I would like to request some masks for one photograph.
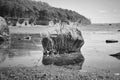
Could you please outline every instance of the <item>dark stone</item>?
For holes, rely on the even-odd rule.
[[[117,40],[106,40],[106,43],[117,43],[119,41]]]
[[[4,18],[0,17],[0,49],[4,48],[8,48],[9,46],[9,40],[10,42],[9,33],[9,29],[7,24]]]
[[[110,27],[112,24],[109,24]]]
[[[110,54],[110,56],[112,56],[118,59],[120,59],[120,52],[115,54]]]
[[[116,30],[119,32],[120,32],[120,30]]]
[[[4,43],[4,38],[2,37],[0,37],[0,45]]]
[[[66,31],[64,32],[66,33],[54,34],[49,34],[49,37],[43,37],[42,42],[43,47],[44,51],[43,59],[42,62],[44,65],[48,65],[53,64],[58,66],[67,65],[73,65],[78,64],[78,65],[85,60],[84,59],[84,58],[82,54],[81,55],[81,50],[80,50],[84,43],[84,41],[81,33],[78,29],[74,28],[70,29]]]

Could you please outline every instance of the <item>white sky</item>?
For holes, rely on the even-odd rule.
[[[115,23],[120,22],[120,0],[38,0],[36,1],[41,1],[46,2],[51,5],[51,6],[56,7],[67,9],[70,9],[75,11],[86,17],[91,19],[92,23]]]

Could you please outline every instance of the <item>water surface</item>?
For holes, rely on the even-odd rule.
[[[110,70],[112,72],[119,72],[120,74],[120,60],[114,57],[108,55],[113,54],[120,52],[120,37],[120,33],[116,31],[83,31],[83,36],[85,40],[85,44],[82,48],[82,52],[85,58],[85,61],[83,65],[83,70],[92,71],[91,67],[92,68],[99,69],[103,70],[101,69],[105,70],[104,69],[109,71]],[[119,41],[118,43],[108,43],[104,42],[107,40],[111,39],[109,40],[114,39]]]
[[[83,31],[82,32],[85,42],[84,46],[82,48],[82,53],[85,58],[85,60],[82,67],[82,70],[89,71],[93,71],[93,69],[98,70],[106,70],[117,73],[117,72],[120,73],[120,60],[114,57],[108,55],[113,54],[120,52],[120,36],[120,32],[117,32],[118,29],[120,29],[120,26],[104,26],[100,27],[92,26],[87,27],[89,26],[85,27],[81,27],[79,28]],[[42,49],[39,50],[39,47],[43,45],[38,45],[36,44],[40,44],[39,39],[34,37],[32,37],[36,40],[32,41],[29,41],[28,39],[28,44],[33,43],[32,44],[30,44],[34,46],[28,49],[30,50],[24,50],[24,47],[15,46],[14,44],[13,51],[16,53],[12,54],[7,54],[7,52],[3,50],[0,50],[0,67],[9,66],[16,66],[20,65],[29,66],[41,65],[42,57]],[[107,44],[105,41],[108,39],[114,39],[119,41],[118,43],[111,43]],[[12,32],[19,31],[19,29],[17,31],[16,29]],[[38,46],[36,48],[34,45],[34,44]],[[38,31],[40,31],[40,29],[37,28]],[[15,44],[18,45],[20,45],[20,43]],[[33,33],[36,31],[32,32]],[[13,30],[12,28],[11,30]],[[33,31],[32,29],[31,31]],[[19,42],[21,42],[20,40]],[[30,45],[26,45],[28,46]],[[27,47],[25,48],[27,49]],[[15,48],[15,52],[14,50]],[[19,49],[20,48],[22,49]],[[32,49],[34,50],[31,50]]]

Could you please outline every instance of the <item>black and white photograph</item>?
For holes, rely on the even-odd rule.
[[[0,80],[120,80],[120,0],[0,0]]]

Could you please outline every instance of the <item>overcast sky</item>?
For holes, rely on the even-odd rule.
[[[75,11],[85,16],[86,16],[86,17],[91,19],[92,23],[115,23],[120,22],[120,0],[40,0],[41,1],[46,2],[52,6],[66,9],[70,9]],[[40,1],[38,0],[36,0],[38,1]]]

